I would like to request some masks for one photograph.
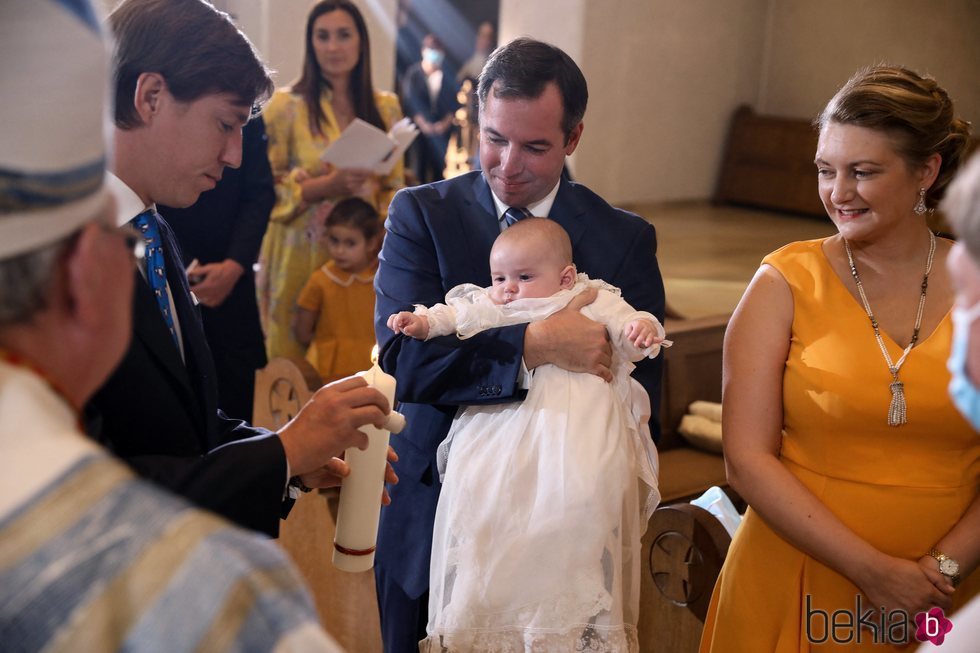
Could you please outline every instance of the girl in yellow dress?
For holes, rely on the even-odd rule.
[[[835,95],[820,117],[816,163],[820,198],[839,233],[826,239],[791,244],[767,256],[734,313],[725,341],[723,426],[729,481],[751,506],[733,541],[710,605],[701,644],[702,652],[799,652],[814,649],[892,651],[923,634],[923,613],[937,607],[947,615],[978,591],[980,574],[973,573],[980,561],[980,440],[947,396],[953,289],[945,263],[953,243],[931,233],[925,222],[963,158],[969,137],[969,124],[955,118],[947,93],[933,81],[905,69],[880,66],[859,72]]]
[[[262,246],[257,290],[269,357],[282,356],[302,357],[305,349],[293,336],[290,325],[299,292],[311,274],[328,260],[328,252],[309,235],[310,220],[317,205],[357,195],[367,200],[384,216],[393,194],[404,185],[403,165],[399,161],[388,176],[379,177],[364,169],[336,168],[322,163],[319,155],[357,117],[386,131],[402,117],[396,96],[375,90],[371,81],[370,46],[366,25],[360,11],[348,0],[327,0],[317,3],[309,13],[306,27],[304,67],[300,78],[290,87],[276,91],[264,112],[269,142],[268,151],[276,188],[276,201]]]
[[[373,285],[383,233],[382,223],[373,206],[359,198],[347,198],[333,206],[319,231],[319,239],[332,258],[313,273],[298,296],[293,330],[299,343],[310,348],[307,356],[325,382],[352,375],[371,366],[371,350],[375,346],[374,323],[375,294]]]

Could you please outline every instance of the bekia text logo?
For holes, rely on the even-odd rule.
[[[911,619],[906,611],[897,609],[889,611],[882,608],[867,607],[861,594],[856,595],[853,609],[839,609],[831,611],[812,606],[812,597],[808,594],[805,598],[806,630],[807,640],[812,644],[823,644],[831,641],[836,644],[861,643],[865,641],[887,644],[904,645],[913,638],[920,643],[928,641],[937,647],[943,643],[946,635],[952,630],[952,622],[946,618],[941,608],[937,607],[918,613]],[[915,630],[912,634],[910,626],[914,626]]]
[[[927,612],[921,612],[915,615],[914,620],[916,626],[915,639],[920,642],[928,641],[937,646],[941,645],[944,641],[946,634],[952,630],[953,626],[951,621],[945,617],[942,609],[938,607],[934,607]]]

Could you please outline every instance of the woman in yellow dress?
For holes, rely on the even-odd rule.
[[[953,289],[945,263],[953,243],[931,233],[925,222],[962,160],[969,140],[969,124],[955,118],[948,94],[933,81],[901,68],[879,66],[859,72],[835,95],[818,120],[820,131],[816,160],[819,194],[839,233],[826,239],[790,244],[766,257],[732,317],[725,343],[723,430],[729,481],[751,507],[733,541],[709,607],[700,651],[800,652],[826,646],[835,650],[889,651],[943,625],[920,614],[938,606],[947,616],[980,588],[980,505],[980,440],[947,396]]]
[[[395,192],[404,185],[403,163],[399,162],[387,177],[379,177],[364,169],[336,168],[323,163],[319,156],[356,117],[387,131],[402,115],[396,95],[375,90],[371,80],[370,45],[366,25],[358,8],[348,0],[326,0],[313,5],[306,26],[304,66],[300,78],[288,88],[277,90],[263,113],[267,125],[269,159],[275,179],[276,199],[260,254],[260,272],[257,285],[268,356],[304,356],[305,348],[296,341],[291,331],[291,317],[300,291],[311,274],[328,260],[327,252],[310,235],[310,221],[319,204],[357,195],[367,200],[384,216]]]

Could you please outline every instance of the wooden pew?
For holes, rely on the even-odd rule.
[[[338,496],[336,489],[306,493],[296,501],[288,518],[281,523],[279,543],[290,556],[311,588],[318,611],[324,626],[349,653],[380,653],[382,648],[373,572],[347,573],[334,568],[331,561]],[[302,359],[277,358],[257,372],[253,421],[255,425],[275,430],[286,424],[322,384],[316,372],[308,362]]]
[[[638,632],[641,653],[692,653],[697,651],[712,590],[728,550],[731,539],[722,524],[710,513],[688,503],[679,503],[659,507],[654,513],[642,541],[640,612]]]
[[[729,315],[720,315],[693,319],[667,319],[665,326],[667,337],[675,343],[665,351],[663,393],[661,403],[661,436],[658,446],[661,464],[660,488],[663,504],[692,499],[712,486],[726,487],[727,481],[722,455],[696,449],[689,445],[677,429],[690,404],[698,400],[719,402],[721,397],[722,348]]]

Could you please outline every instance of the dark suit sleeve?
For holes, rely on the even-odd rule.
[[[624,257],[619,271],[614,275],[615,281],[610,281],[622,290],[623,296],[635,309],[650,312],[663,322],[665,310],[665,296],[663,283],[656,256],[657,246],[655,229],[652,225],[644,224]],[[648,392],[652,411],[650,426],[654,441],[659,441],[660,429],[659,419],[662,392],[663,354],[652,360],[646,359],[638,363],[633,375]]]
[[[285,453],[278,437],[260,429],[249,429],[254,434],[252,438],[230,442],[199,457],[186,457],[159,455],[142,455],[123,459],[141,475],[188,499],[197,505],[221,515],[246,528],[264,533],[272,537],[278,536],[279,522],[284,510],[283,498],[286,482],[286,464]]]
[[[490,329],[464,341],[450,335],[423,341],[401,335],[395,336],[386,326],[389,315],[404,310],[412,310],[413,304],[431,305],[443,301],[447,289],[443,281],[444,251],[436,246],[427,218],[431,206],[423,207],[415,194],[403,189],[392,201],[386,226],[387,232],[376,277],[376,334],[381,350],[382,367],[397,378],[397,400],[404,402],[449,405],[495,403],[523,399],[526,393],[516,383],[522,360],[525,325]]]
[[[241,197],[237,216],[226,256],[240,264],[247,274],[251,274],[252,267],[257,258],[275,199],[272,173],[267,154],[267,141],[264,124],[261,116],[255,116],[246,126],[243,133],[243,150],[241,174]]]
[[[167,397],[165,377],[145,374],[154,367],[142,343],[136,343],[116,374],[86,408],[87,431],[142,476],[178,494],[247,528],[276,536],[282,511],[282,495],[286,480],[286,459],[282,445],[276,434],[225,418],[217,410],[222,442],[205,452],[188,412],[182,412],[166,401],[148,403],[140,389],[147,386],[151,395],[156,391],[162,397]],[[198,408],[188,400],[190,412]],[[142,378],[136,376],[139,370],[144,370]]]

